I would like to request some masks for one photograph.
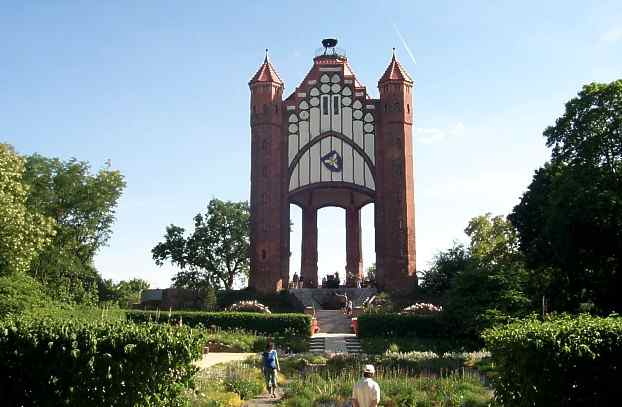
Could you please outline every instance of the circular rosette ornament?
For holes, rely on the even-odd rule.
[[[342,171],[343,165],[343,160],[339,153],[333,150],[321,157],[321,161],[326,168],[332,172],[338,172]]]

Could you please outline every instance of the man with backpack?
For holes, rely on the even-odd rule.
[[[280,369],[277,353],[273,346],[272,342],[269,340],[267,345],[266,350],[263,354],[263,371],[264,377],[266,381],[266,385],[269,393],[272,398],[276,398],[277,377],[277,373]]]

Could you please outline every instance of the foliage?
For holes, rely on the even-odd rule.
[[[268,307],[262,304],[255,300],[251,301],[241,301],[234,304],[229,307],[229,311],[234,312],[248,312],[263,313],[270,314],[271,312]]]
[[[47,300],[42,288],[41,284],[29,276],[23,273],[15,273],[7,276],[0,276],[0,317],[10,314],[18,314],[29,311],[34,308],[44,306]]]
[[[308,337],[311,333],[311,316],[303,314],[266,314],[239,312],[211,312],[189,311],[174,311],[170,313],[161,313],[157,311],[144,311],[132,310],[127,313],[128,319],[136,322],[157,321],[168,323],[170,318],[177,319],[182,318],[184,325],[195,326],[201,325],[207,327],[217,327],[223,329],[241,329],[269,335],[289,335],[303,337]]]
[[[617,287],[621,286],[622,263],[622,112],[622,79],[606,84],[593,83],[583,87],[578,96],[567,103],[563,115],[557,119],[555,124],[544,131],[548,146],[552,148],[551,160],[536,172],[532,182],[509,218],[519,231],[521,247],[529,265],[534,271],[531,278],[535,297],[547,296],[554,309],[576,311],[581,302],[593,302],[601,312],[622,309]]]
[[[400,313],[406,314],[410,313],[411,314],[417,314],[421,315],[428,314],[432,314],[442,312],[442,306],[437,306],[433,304],[429,303],[418,302],[414,304],[406,307],[402,309]]]
[[[97,299],[97,282],[100,278],[93,265],[93,257],[107,242],[111,236],[117,202],[125,185],[122,175],[117,171],[102,169],[92,176],[88,163],[71,159],[67,161],[44,157],[36,154],[26,158],[25,171],[25,181],[30,187],[27,204],[30,209],[54,220],[56,233],[52,241],[31,265],[29,273],[43,283],[49,295],[54,298],[66,302],[78,302],[95,303]]]
[[[361,338],[380,337],[390,337],[415,336],[424,338],[449,336],[444,320],[437,314],[424,315],[412,314],[382,313],[370,313],[358,316],[358,334]]]
[[[481,341],[477,339],[454,336],[440,337],[421,337],[408,335],[410,336],[392,337],[369,337],[361,338],[361,346],[364,353],[369,354],[383,354],[386,352],[424,352],[429,351],[441,354],[448,352],[453,352],[474,351],[480,349],[482,345]]]
[[[225,309],[240,301],[257,301],[269,307],[272,312],[282,313],[299,312],[304,311],[292,305],[288,291],[282,291],[272,294],[262,294],[249,289],[245,289],[243,290],[219,290],[217,293],[218,309]]]
[[[49,243],[54,233],[54,220],[31,208],[27,204],[28,197],[31,189],[24,180],[24,159],[15,153],[10,145],[0,143],[0,276],[16,273],[25,273],[29,269],[32,262]]]
[[[196,369],[190,364],[200,355],[199,340],[189,329],[152,324],[135,324],[124,322],[87,322],[76,320],[9,318],[0,322],[0,376],[4,378],[0,383],[0,392],[3,396],[3,402],[12,405],[54,406],[61,405],[118,406],[146,406],[177,405],[183,388],[189,385]]]
[[[100,302],[111,302],[121,307],[126,308],[131,304],[139,303],[140,299],[140,295],[142,291],[149,288],[149,283],[142,279],[134,278],[128,281],[123,280],[118,283],[113,283],[112,279],[103,279],[99,281],[98,289]]]
[[[465,270],[470,260],[470,255],[466,247],[461,244],[454,243],[447,251],[442,251],[435,255],[431,268],[425,271],[423,277],[423,281],[421,285],[421,293],[426,297],[431,298],[443,304],[447,301],[447,294],[457,275],[461,272]]]
[[[201,336],[202,344],[207,345],[210,353],[227,352],[244,353],[263,352],[266,348],[268,341],[272,342],[279,352],[303,352],[307,350],[308,346],[306,338],[293,336],[276,336],[272,335],[268,336],[240,329],[236,329],[204,328],[197,325],[197,334]]]
[[[257,368],[253,362],[240,361],[215,365],[198,373],[195,378],[195,388],[190,398],[192,407],[219,407],[242,406],[242,400],[248,400],[256,397],[263,392],[265,388],[263,378],[260,369]]]
[[[166,228],[165,241],[157,244],[152,250],[153,258],[157,265],[163,265],[166,260],[182,269],[174,278],[175,287],[194,288],[209,287],[231,289],[236,278],[248,276],[250,264],[249,257],[249,238],[250,210],[247,202],[234,202],[212,199],[209,203],[205,214],[197,214],[194,218],[194,232],[188,237],[184,236],[186,230],[173,224]]]
[[[482,330],[495,324],[506,322],[513,317],[524,315],[529,312],[531,305],[526,293],[527,281],[527,274],[518,243],[517,235],[511,223],[500,216],[492,217],[489,213],[472,219],[465,231],[471,240],[468,249],[470,256],[464,270],[456,275],[449,290],[444,313],[450,332],[455,335],[466,337],[478,338]]]
[[[369,363],[375,364],[377,373],[374,378],[379,384],[381,389],[380,406],[392,407],[405,406],[488,406],[493,393],[481,384],[477,373],[466,369],[452,370],[452,366],[460,366],[461,361],[458,357],[456,361],[450,356],[446,364],[444,359],[428,354],[407,356],[402,358],[409,365],[417,364],[416,360],[435,360],[436,366],[448,366],[448,370],[435,369],[433,373],[419,365],[416,369],[403,368],[398,361],[399,357],[390,356],[371,358],[342,358],[338,357],[328,360],[327,366],[312,370],[306,370],[290,376],[285,388],[285,396],[282,405],[299,407],[322,405],[342,405],[351,398],[353,384],[361,379],[361,374],[364,364]]]
[[[490,329],[484,333],[487,346],[490,350],[498,372],[495,387],[496,398],[505,406],[560,405],[618,405],[622,394],[619,384],[620,372],[622,365],[622,320],[618,315],[605,318],[592,317],[584,314],[577,317],[563,316],[541,321],[533,318]]]

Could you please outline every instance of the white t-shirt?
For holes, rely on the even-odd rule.
[[[357,400],[359,407],[370,407],[372,400],[380,401],[380,390],[379,386],[373,379],[369,378],[364,378],[354,385],[352,395],[353,399]]]

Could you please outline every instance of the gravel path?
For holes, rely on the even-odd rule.
[[[211,366],[221,363],[233,361],[241,361],[245,360],[249,357],[255,355],[254,353],[210,353],[203,355],[203,358],[193,363],[200,369],[205,369]]]

